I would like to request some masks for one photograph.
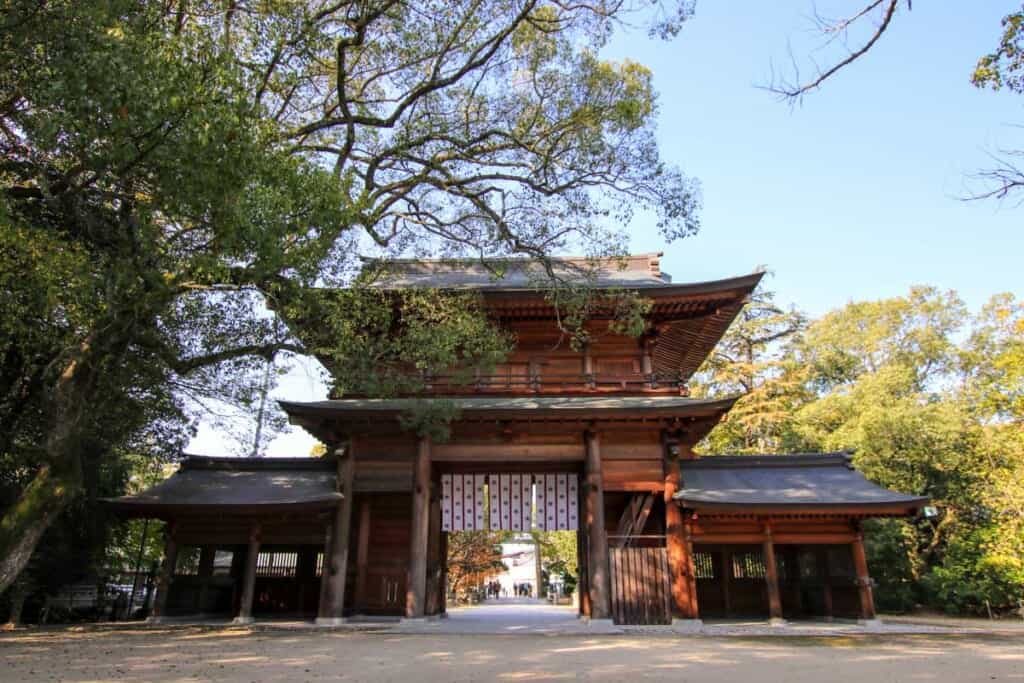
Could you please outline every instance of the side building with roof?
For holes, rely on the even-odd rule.
[[[167,520],[166,556],[159,582],[155,615],[229,615],[243,623],[262,616],[305,616],[330,625],[359,614],[421,618],[444,614],[446,602],[446,546],[449,533],[478,530],[561,530],[577,532],[580,616],[626,624],[667,624],[719,617],[874,619],[872,585],[865,558],[861,522],[870,517],[915,515],[928,501],[880,488],[853,469],[848,453],[697,458],[693,448],[725,415],[736,400],[690,398],[686,383],[716,345],[760,281],[760,273],[711,282],[678,284],[660,270],[660,253],[602,262],[590,284],[599,289],[633,289],[650,301],[644,334],[635,338],[610,331],[611,313],[591,318],[592,342],[576,350],[563,341],[556,310],[543,290],[545,271],[517,262],[399,261],[390,263],[380,286],[479,291],[488,317],[514,334],[518,346],[493,374],[465,384],[432,375],[420,395],[387,399],[348,396],[324,401],[280,403],[291,420],[327,445],[326,458],[246,459],[188,457],[170,479],[142,493],[108,502],[125,515]],[[444,442],[413,431],[406,415],[432,399],[457,408]],[[575,273],[583,260],[555,260],[552,272]]]

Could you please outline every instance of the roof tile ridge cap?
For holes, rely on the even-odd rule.
[[[702,455],[693,459],[681,461],[684,466],[706,466],[718,468],[747,464],[751,466],[782,467],[790,466],[815,467],[833,466],[837,464],[843,464],[850,469],[855,469],[852,465],[849,453],[845,451],[824,453],[754,454],[738,454]]]

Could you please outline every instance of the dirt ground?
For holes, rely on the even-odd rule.
[[[228,681],[232,682],[311,681],[401,681],[405,683],[446,683],[450,681],[533,681],[573,679],[615,681],[638,679],[685,681],[754,681],[884,683],[892,681],[1024,681],[1024,639],[1019,636],[925,635],[806,638],[715,638],[676,636],[438,636],[348,631],[219,629],[181,626],[172,628],[93,627],[19,631],[0,635],[0,681]]]

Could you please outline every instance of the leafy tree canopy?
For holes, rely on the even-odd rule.
[[[685,236],[697,230],[698,187],[659,157],[653,123],[657,106],[648,69],[634,62],[612,63],[597,55],[619,23],[646,23],[654,36],[671,37],[691,12],[687,2],[604,0],[582,4],[550,0],[295,2],[103,2],[9,0],[0,7],[0,217],[0,457],[9,494],[0,519],[0,593],[27,564],[39,540],[65,507],[82,494],[91,451],[110,459],[129,452],[171,456],[181,448],[194,417],[223,405],[250,406],[265,394],[264,369],[278,355],[316,352],[337,362],[338,391],[348,391],[370,357],[392,356],[382,377],[365,380],[373,392],[395,390],[394,367],[493,362],[507,343],[501,334],[467,318],[464,303],[415,294],[384,307],[373,290],[325,303],[316,288],[358,285],[359,255],[520,255],[541,261],[557,250],[579,247],[594,255],[616,252],[622,242],[618,233],[638,208],[654,211],[666,239]],[[320,327],[327,344],[287,326],[265,307]],[[388,343],[367,339],[365,329],[392,334]]]

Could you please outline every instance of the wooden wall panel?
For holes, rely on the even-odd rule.
[[[661,460],[647,459],[627,460],[620,459],[616,460],[603,460],[602,465],[603,480],[605,489],[609,491],[660,491],[664,485],[664,479]]]
[[[499,461],[531,461],[536,460],[559,461],[581,461],[584,456],[582,443],[578,444],[546,445],[548,444],[476,443],[449,442],[445,444],[435,444],[432,449],[432,459],[436,462]]]

